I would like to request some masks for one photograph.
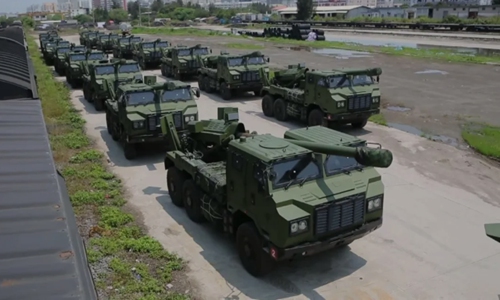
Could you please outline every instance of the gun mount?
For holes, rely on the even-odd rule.
[[[494,223],[490,224],[485,224],[485,231],[486,235],[497,242],[499,242],[500,244],[500,223]]]

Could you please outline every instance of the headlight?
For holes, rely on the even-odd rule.
[[[337,103],[337,108],[341,108],[345,107],[345,101],[341,101]]]
[[[373,103],[379,103],[380,101],[380,97],[373,97],[372,100]]]
[[[196,119],[195,115],[186,115],[184,118],[185,123],[192,122],[190,121],[195,121]]]
[[[143,128],[144,126],[144,121],[134,121],[133,124],[134,129],[136,129]]]
[[[239,80],[240,78],[240,76],[238,75],[233,75],[233,80]]]
[[[378,196],[367,200],[367,211],[370,212],[380,209],[382,206],[382,196]]]
[[[301,220],[297,220],[290,222],[289,226],[290,230],[290,235],[294,235],[306,232],[308,231],[308,221],[307,219],[303,219]]]

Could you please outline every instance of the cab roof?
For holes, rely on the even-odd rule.
[[[312,151],[292,143],[284,139],[268,134],[265,134],[248,137],[242,141],[241,139],[237,139],[230,142],[230,146],[255,157],[264,162],[268,162],[293,156],[302,154],[311,153]]]
[[[319,126],[313,126],[315,127],[303,128],[288,130],[285,134],[285,138],[289,138],[299,140],[337,146],[348,146],[354,144],[358,144],[366,141],[361,139],[357,137],[350,135],[344,133],[339,131],[335,131],[325,127]]]
[[[120,85],[119,84],[118,89],[120,89],[124,92],[146,91],[152,91],[153,89],[153,87],[144,83],[135,83],[131,84],[126,84]]]
[[[180,88],[189,88],[192,86],[188,83],[176,80],[171,80],[169,81],[160,83],[156,83],[156,84],[152,86],[156,89],[161,89],[172,90]]]

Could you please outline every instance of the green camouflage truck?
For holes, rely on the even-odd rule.
[[[367,123],[369,116],[380,113],[380,101],[379,76],[382,72],[381,68],[365,69],[350,69],[316,70],[311,71],[302,64],[298,65],[290,65],[288,69],[275,72],[273,78],[269,80],[268,76],[264,76],[265,86],[262,91],[262,110],[265,116],[274,117],[281,122],[293,118],[301,121],[310,126],[320,125],[328,127],[337,124],[350,124],[355,128],[363,128]]]
[[[333,248],[345,246],[383,226],[384,186],[380,174],[374,167],[386,168],[391,165],[393,157],[391,152],[384,149],[368,147],[366,141],[322,126],[290,130],[281,138],[266,134],[249,133],[243,123],[239,123],[237,108],[218,107],[218,120],[205,120],[188,123],[187,133],[178,134],[171,114],[162,118],[162,128],[169,144],[175,149],[167,152],[164,163],[167,171],[167,188],[173,204],[184,207],[189,218],[196,223],[209,221],[228,234],[236,237],[236,247],[243,266],[252,276],[261,276],[269,272],[276,261],[283,261],[310,255]]]
[[[56,50],[54,57],[54,68],[57,73],[62,76],[65,76],[65,67],[66,57],[69,53],[73,52],[84,53],[86,50],[85,46],[84,46],[72,44],[71,45],[70,47],[57,47]]]
[[[133,59],[138,62],[142,70],[145,70],[149,67],[157,69],[161,63],[162,53],[161,49],[170,47],[168,41],[162,41],[159,39],[155,41],[144,41],[137,43],[133,44]]]
[[[107,63],[101,63],[89,65],[89,74],[83,76],[83,93],[86,100],[93,103],[96,110],[101,112],[105,107],[105,100],[111,97],[108,81],[112,83],[116,81],[119,82],[134,82],[132,81],[143,82],[143,76],[137,62],[130,60],[115,60]]]
[[[99,36],[96,47],[97,49],[106,53],[112,53],[113,51],[113,42],[114,40],[119,38],[120,37],[118,34],[114,33],[110,33],[108,34]]]
[[[80,38],[80,45],[86,46],[87,45],[87,41],[96,37],[99,32],[100,31],[90,30],[89,31],[83,32],[81,33]]]
[[[201,67],[198,72],[198,82],[200,90],[210,93],[218,91],[224,100],[230,100],[236,92],[241,92],[252,91],[256,96],[260,95],[263,84],[260,72],[260,69],[263,69],[265,74],[269,72],[268,66],[269,58],[265,59],[263,55],[259,51],[243,55],[235,55],[225,54],[210,56],[200,61]]]
[[[46,45],[50,43],[55,43],[60,40],[64,40],[61,37],[57,36],[50,36],[46,38],[42,38],[42,39],[40,42],[40,49],[43,55],[46,50]]]
[[[201,66],[201,62],[209,56],[213,51],[209,48],[199,44],[193,47],[171,47],[166,50],[162,59],[162,63],[161,68],[163,76],[174,78],[181,80],[186,77],[196,76]]]
[[[59,38],[58,32],[56,31],[51,31],[44,33],[40,33],[39,35],[39,39],[40,49],[42,50],[43,41],[46,41],[51,40],[55,38]]]
[[[170,113],[174,119],[176,130],[183,132],[189,122],[197,120],[199,116],[195,99],[200,95],[198,88],[192,88],[189,84],[178,81],[170,81],[163,83],[156,83],[156,76],[144,76],[145,83],[139,83],[118,85],[116,91],[110,99],[106,101],[106,120],[108,131],[114,140],[119,142],[123,146],[125,158],[129,160],[134,159],[137,155],[139,144],[157,144],[166,142],[162,133],[160,123],[160,117]]]
[[[119,39],[114,40],[113,49],[113,57],[115,58],[128,59],[132,59],[133,57],[133,50],[132,45],[136,43],[140,43],[142,40],[142,38],[131,35],[132,36],[123,37],[117,38]]]
[[[71,87],[75,88],[81,86],[83,82],[83,76],[87,74],[88,75],[89,64],[96,64],[100,62],[104,63],[108,62],[107,56],[101,51],[96,51],[88,50],[83,53],[71,53],[67,54],[66,58],[65,67],[66,80]]]
[[[47,43],[44,48],[43,55],[45,63],[49,66],[50,66],[54,65],[55,53],[56,49],[59,47],[69,47],[70,49],[71,45],[70,42],[65,40],[55,40],[57,41]]]
[[[88,29],[84,29],[79,32],[79,39],[80,45],[85,45],[85,40],[87,35],[91,32],[93,32],[92,30]]]
[[[486,235],[497,242],[499,242],[500,244],[500,223],[494,223],[490,224],[485,224],[485,231]]]
[[[85,45],[88,49],[96,49],[100,37],[103,36],[107,35],[106,33],[95,31],[94,34],[90,34],[86,37],[84,46]]]

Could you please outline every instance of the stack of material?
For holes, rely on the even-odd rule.
[[[293,24],[291,28],[282,28],[276,27],[268,28],[264,29],[263,36],[266,37],[277,37],[289,39],[300,40],[305,40],[308,38],[308,34],[311,32],[311,24]],[[317,41],[325,41],[324,30],[317,29],[313,29],[312,31],[316,33],[317,37],[316,38]]]

